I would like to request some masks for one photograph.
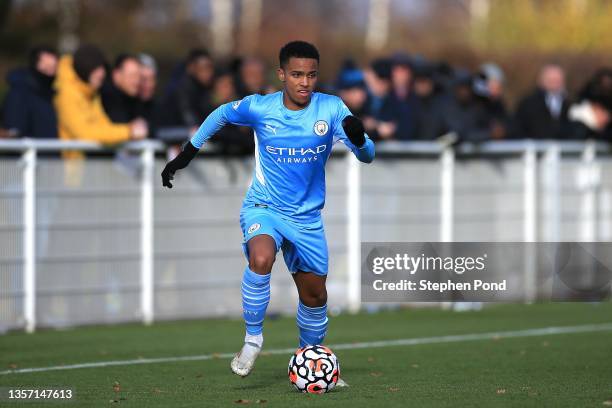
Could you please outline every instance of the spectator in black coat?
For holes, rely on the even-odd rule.
[[[441,124],[439,134],[444,135],[452,133],[456,136],[458,142],[482,142],[491,139],[491,116],[482,100],[482,97],[475,94],[474,89],[474,79],[468,71],[461,70],[457,70],[454,82],[450,96],[441,104],[440,113]]]
[[[394,138],[397,127],[397,110],[392,95],[391,72],[392,64],[390,60],[386,59],[378,59],[373,61],[364,73],[364,79],[369,92],[367,104],[366,113],[363,118],[364,127],[369,136],[375,141],[390,140]]]
[[[413,91],[416,98],[416,113],[415,118],[416,124],[415,135],[415,139],[422,140],[433,140],[440,136],[441,126],[440,110],[445,101],[445,95],[441,87],[436,80],[434,66],[429,62],[423,60],[416,63],[413,67],[414,80],[413,83]]]
[[[539,75],[538,86],[533,92],[525,97],[519,102],[515,117],[514,129],[515,137],[521,138],[544,139],[556,139],[561,138],[563,129],[567,122],[569,103],[566,95],[564,70],[559,66],[554,64],[548,64],[542,68]]]
[[[202,122],[214,108],[212,101],[212,88],[214,84],[214,67],[212,59],[206,50],[200,49],[195,49],[190,51],[186,61],[184,73],[178,82],[165,97],[162,108],[163,115],[162,126],[183,126],[189,128],[191,134],[195,133]]]
[[[492,140],[500,140],[508,138],[511,134],[510,127],[510,119],[504,101],[504,88],[505,76],[502,69],[495,63],[488,62],[481,66],[475,78],[473,86],[475,94],[478,96],[477,101],[488,121],[489,135]]]
[[[396,129],[393,138],[397,140],[414,140],[416,129],[416,109],[417,101],[412,89],[413,81],[413,76],[412,59],[406,54],[400,53],[393,56],[392,60],[391,75],[392,90],[391,95],[393,122],[396,123]]]
[[[141,66],[137,57],[129,54],[121,54],[116,59],[110,80],[105,83],[101,90],[102,103],[105,111],[113,123],[128,123],[141,116],[142,104],[138,96],[141,77]]]
[[[12,70],[6,78],[10,88],[4,103],[3,112],[4,127],[14,135],[18,135],[22,137],[45,138],[58,138],[57,116],[53,106],[54,91],[52,85],[57,71],[58,61],[58,55],[54,49],[45,46],[35,48],[30,52],[29,67]]]

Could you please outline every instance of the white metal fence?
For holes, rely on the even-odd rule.
[[[252,160],[212,156],[196,161],[177,176],[177,184],[173,190],[162,189],[159,174],[166,160],[154,156],[164,148],[154,141],[132,143],[114,158],[91,157],[83,161],[67,161],[39,154],[66,148],[88,151],[103,150],[94,143],[22,140],[0,140],[0,215],[0,329],[23,327],[30,332],[38,326],[61,326],[128,321],[241,315],[239,283],[245,263],[241,250],[238,214],[244,193],[251,179]],[[362,166],[351,155],[331,157],[327,170],[327,202],[324,216],[330,251],[330,273],[328,283],[330,308],[359,309],[359,257],[361,241],[609,241],[612,233],[610,158],[607,145],[590,142],[516,141],[463,146],[457,149],[424,142],[378,145],[375,164]],[[291,278],[280,261],[273,271],[271,312],[291,312],[298,300]],[[536,271],[526,267],[524,300],[533,301]]]

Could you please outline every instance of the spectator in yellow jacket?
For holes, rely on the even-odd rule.
[[[84,45],[77,50],[73,57],[69,56],[61,57],[55,87],[57,91],[54,102],[58,117],[59,137],[65,140],[86,140],[109,144],[124,142],[130,139],[141,139],[147,136],[148,131],[146,123],[141,119],[132,121],[128,124],[114,124],[108,117],[103,109],[98,91],[102,85],[106,74],[106,63],[103,55],[97,47],[89,45]]]
[[[114,144],[123,142],[133,139],[141,139],[147,136],[148,130],[146,122],[141,119],[137,119],[127,124],[115,124],[108,117],[102,107],[99,91],[103,83],[106,73],[106,63],[103,54],[96,46],[84,45],[77,50],[73,57],[65,56],[61,58],[55,83],[56,93],[54,103],[58,118],[58,131],[60,139],[67,140],[81,140],[94,141],[107,144]],[[83,158],[83,153],[73,151],[63,153],[64,159],[72,159],[64,161],[64,177],[65,185],[73,187],[79,187],[83,184],[84,168],[83,160],[73,160]]]

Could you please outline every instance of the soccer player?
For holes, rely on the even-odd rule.
[[[233,124],[253,127],[255,135],[255,167],[252,183],[247,192],[240,215],[240,222],[244,238],[243,249],[248,261],[242,280],[242,301],[246,332],[244,345],[231,362],[231,370],[240,377],[249,374],[263,345],[263,323],[270,296],[270,273],[278,251],[282,249],[285,262],[294,279],[298,291],[297,324],[299,331],[299,346],[322,344],[328,326],[326,280],[328,269],[328,250],[320,212],[324,205],[325,195],[325,165],[335,142],[343,142],[361,162],[371,163],[375,155],[374,144],[366,135],[361,121],[355,117],[338,97],[314,91],[318,76],[319,53],[313,45],[298,40],[287,44],[280,50],[278,76],[284,85],[282,91],[263,96],[255,94],[219,107],[207,117],[191,140],[185,144],[181,153],[165,167],[162,173],[163,185],[172,189],[171,181],[175,172],[187,166],[204,143],[224,125]]]

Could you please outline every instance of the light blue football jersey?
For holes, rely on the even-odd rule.
[[[283,91],[267,95],[251,95],[240,100],[222,105],[208,116],[190,142],[198,149],[225,124],[234,124],[253,128],[255,135],[255,168],[252,182],[245,199],[244,206],[263,204],[284,215],[297,220],[307,220],[319,216],[325,201],[325,165],[330,155],[334,143],[341,141],[363,162],[371,162],[374,157],[374,144],[367,136],[365,145],[357,149],[348,139],[341,125],[342,120],[351,113],[339,97],[331,95],[314,92],[308,107],[297,111],[287,109],[283,103]]]

